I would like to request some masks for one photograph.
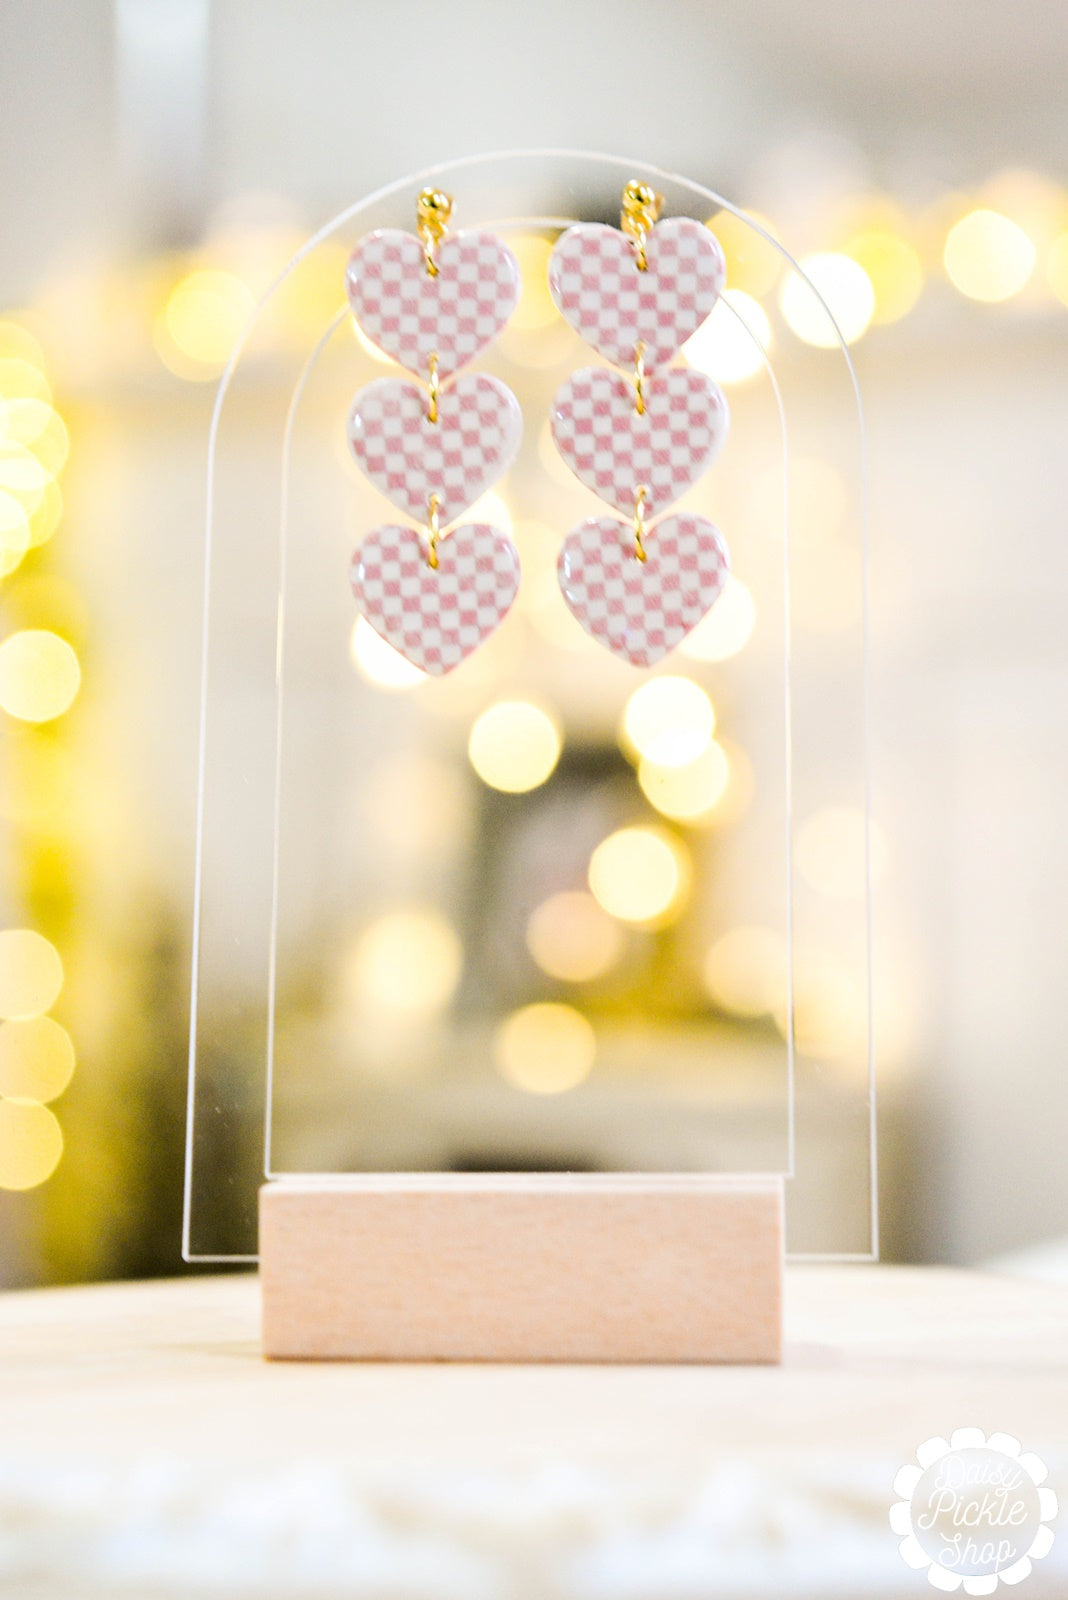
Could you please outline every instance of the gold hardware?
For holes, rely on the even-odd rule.
[[[635,179],[628,182],[623,191],[621,215],[621,228],[636,244],[636,267],[641,271],[647,270],[645,247],[648,233],[658,220],[663,203],[663,197],[650,186]]]
[[[429,358],[429,405],[427,413],[427,420],[435,425],[439,419],[438,401],[440,388],[438,372],[438,354],[434,351]]]
[[[434,277],[438,275],[439,270],[436,258],[437,249],[447,230],[452,208],[452,197],[444,192],[426,188],[420,194],[417,201],[417,231],[423,246],[428,276]]]
[[[638,415],[644,415],[646,409],[644,391],[645,378],[644,359],[644,342],[638,341],[635,350],[635,372],[634,377],[635,399],[635,410]]]
[[[647,554],[644,544],[645,527],[644,518],[644,506],[647,495],[647,489],[645,485],[639,485],[635,493],[635,499],[633,519],[633,525],[635,541],[635,558],[641,562],[646,562]]]
[[[432,493],[428,500],[428,550],[427,565],[433,569],[438,569],[439,561],[437,554],[437,544],[439,537],[439,516],[440,498],[437,493]]]

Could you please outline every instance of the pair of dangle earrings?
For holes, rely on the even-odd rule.
[[[564,382],[553,403],[550,429],[557,449],[576,477],[614,512],[590,518],[566,535],[557,564],[564,599],[583,629],[613,653],[642,668],[661,660],[709,612],[725,585],[730,562],[724,537],[710,521],[691,513],[663,514],[707,471],[726,438],[730,418],[723,394],[706,374],[671,360],[712,311],[726,278],[722,250],[705,225],[686,217],[658,221],[661,198],[636,180],[624,190],[620,229],[596,223],[572,226],[557,241],[549,266],[550,292],[559,311],[586,343],[613,365],[583,368]],[[449,234],[450,197],[427,189],[418,199],[418,233],[380,229],[356,248],[347,268],[348,300],[359,327],[370,341],[420,381],[380,378],[357,393],[349,415],[349,443],[364,474],[419,526],[382,525],[365,536],[352,559],[351,581],[358,608],[377,633],[420,669],[438,677],[461,663],[504,620],[520,586],[519,556],[510,539],[487,523],[461,523],[462,515],[507,472],[519,448],[523,424],[517,399],[504,383],[488,374],[461,371],[494,341],[515,310],[521,286],[518,263],[503,242],[482,230]]]

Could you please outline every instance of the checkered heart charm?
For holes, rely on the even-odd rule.
[[[704,474],[726,439],[730,421],[727,403],[720,389],[702,371],[676,367],[645,381],[643,414],[636,412],[634,384],[608,368],[579,369],[557,392],[551,415],[552,434],[558,450],[576,476],[600,498],[623,512],[633,512],[638,485],[645,485],[645,512],[650,517],[666,509]]]
[[[645,561],[636,558],[634,527],[607,516],[588,520],[572,530],[563,544],[558,563],[558,579],[567,604],[584,629],[598,642],[637,667],[650,667],[666,655],[704,618],[722,591],[729,573],[729,553],[721,532],[708,520],[686,513],[669,516],[644,534]]]
[[[436,251],[437,275],[428,274],[424,246],[416,235],[399,230],[378,230],[356,247],[347,266],[346,283],[350,306],[361,329],[371,341],[406,369],[423,376],[429,373],[431,354],[436,355],[438,375],[443,379],[467,365],[497,337],[517,305],[520,289],[520,271],[514,255],[500,240],[487,233],[467,230],[442,240]]]
[[[416,384],[399,379],[379,379],[358,392],[349,415],[348,432],[352,450],[363,471],[393,504],[425,524],[430,496],[436,494],[442,527],[455,520],[507,471],[517,452],[522,430],[522,416],[516,396],[499,380],[482,373],[461,376],[439,392],[437,421],[428,420],[428,393]]]
[[[425,539],[413,529],[397,525],[376,526],[364,539],[354,554],[350,576],[358,609],[378,634],[415,665],[432,676],[445,675],[472,653],[502,621],[515,599],[520,577],[519,555],[510,540],[486,523],[463,525],[436,542],[437,567],[430,566]]]
[[[578,224],[563,234],[554,248],[549,269],[550,290],[557,308],[581,337],[608,361],[625,368],[633,368],[639,343],[647,372],[667,364],[709,315],[725,283],[725,261],[720,245],[708,228],[690,218],[671,218],[651,227],[645,237],[646,269],[639,270],[634,244],[621,230],[601,224]]]

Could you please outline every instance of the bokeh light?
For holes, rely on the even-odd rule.
[[[709,219],[707,224],[716,236],[723,250],[727,267],[727,283],[730,289],[740,291],[751,297],[761,297],[773,289],[782,270],[784,258],[778,249],[750,224],[755,223],[774,236],[776,231],[768,218],[757,212],[749,211],[745,220],[731,212],[723,210]]]
[[[1054,294],[1062,304],[1068,306],[1068,231],[1064,231],[1056,238],[1050,248],[1047,261],[1047,279]]]
[[[726,791],[730,776],[730,767],[726,753],[721,745],[713,740],[696,760],[683,766],[663,766],[643,758],[638,769],[639,784],[652,805],[670,819],[696,824],[712,819],[715,809]]]
[[[3,1022],[0,1026],[0,1096],[45,1102],[56,1099],[68,1086],[75,1070],[75,1054],[72,1042],[66,1030],[52,1018],[43,1015],[24,1020]]]
[[[16,498],[31,511],[37,507],[51,479],[51,474],[34,453],[24,445],[14,440],[0,438],[0,490]]]
[[[63,985],[63,967],[58,953],[52,944],[38,932],[28,929],[8,929],[0,931],[0,1018],[18,1020],[35,1017],[51,1010]]]
[[[0,644],[0,707],[9,714],[24,721],[38,723],[50,721],[64,713],[71,705],[80,687],[81,676],[77,656],[68,642],[48,630],[23,630],[11,635]]]
[[[15,570],[30,544],[30,521],[27,511],[17,498],[6,491],[0,489],[0,571],[5,574]]]
[[[715,710],[706,692],[691,679],[673,675],[665,675],[648,680],[632,693],[624,710],[620,737],[624,750],[631,756],[643,757],[662,766],[687,764],[695,760],[708,746],[715,728]]]
[[[967,298],[986,303],[996,303],[1010,298],[1025,286],[1034,268],[1036,256],[1035,246],[1021,227],[1009,218],[993,210],[976,209],[960,219],[950,230],[945,242],[944,263],[947,274],[954,285]]]
[[[847,245],[847,254],[862,267],[870,280],[875,298],[875,304],[872,321],[879,324],[887,324],[902,319],[915,305],[923,289],[924,275],[919,254],[907,240],[896,233],[881,229],[871,229],[852,236]]]
[[[623,951],[625,941],[623,931],[590,894],[584,891],[564,891],[552,895],[537,907],[529,918],[526,935],[527,946],[534,961],[549,976],[564,982],[588,982],[601,977],[617,963]]]
[[[848,806],[828,806],[812,814],[799,826],[796,843],[796,861],[801,875],[816,890],[830,898],[861,898],[866,894],[867,871],[866,839],[868,830],[863,808]],[[884,832],[873,819],[870,832],[871,876],[873,886],[882,878],[886,864],[887,846]]]
[[[406,689],[426,681],[426,674],[412,663],[377,633],[370,623],[361,615],[356,620],[350,633],[350,654],[359,673],[366,681],[389,691]]]
[[[351,989],[357,1002],[367,1011],[416,1020],[428,1019],[445,1009],[455,992],[462,972],[463,956],[462,942],[449,921],[433,908],[416,908],[388,913],[371,924],[358,939],[351,960]]]
[[[535,1003],[512,1012],[497,1028],[493,1042],[493,1055],[499,1071],[514,1086],[530,1093],[552,1095],[572,1090],[588,1077],[596,1060],[597,1044],[595,1030],[584,1016],[572,1007],[557,1003]]]
[[[52,391],[44,372],[39,366],[18,355],[0,355],[0,396],[6,400],[13,398],[33,398],[50,405],[53,398]]]
[[[822,252],[805,257],[798,263],[813,287],[794,271],[784,281],[780,294],[780,309],[788,325],[803,342],[818,348],[833,348],[838,346],[837,335],[827,312],[831,314],[846,345],[856,342],[870,326],[875,309],[875,295],[871,281],[862,266],[848,255],[838,252]],[[827,310],[811,289],[821,296]]]
[[[708,950],[703,967],[704,982],[713,1001],[724,1010],[737,1017],[752,1019],[771,1014],[782,1004],[787,991],[787,948],[784,936],[771,928],[760,926],[741,926],[730,930],[717,939]]]
[[[253,313],[255,300],[250,288],[232,273],[213,268],[202,268],[189,273],[171,291],[156,329],[156,347],[166,365],[183,377],[214,377],[223,370]]]
[[[46,402],[36,398],[16,397],[4,400],[0,406],[0,445],[15,444],[28,448],[37,459],[45,473],[54,478],[63,469],[69,453],[69,437],[65,424],[57,411]]]
[[[540,329],[556,321],[559,316],[549,289],[549,263],[553,248],[552,243],[544,237],[528,233],[507,236],[505,241],[515,256],[519,265],[521,278],[521,291],[518,304],[509,321],[509,327],[524,331]]]
[[[488,786],[506,793],[523,793],[536,788],[547,780],[555,768],[562,749],[561,735],[555,716],[526,700],[506,700],[492,705],[479,716],[472,727],[468,744],[469,759],[477,774]]]
[[[756,623],[756,608],[752,594],[743,581],[731,574],[712,610],[684,639],[679,646],[680,653],[689,658],[707,663],[724,661],[737,655],[745,648],[751,637]]]
[[[868,991],[863,971],[830,952],[809,947],[796,959],[793,980],[793,1028],[795,1045],[800,1054],[819,1059],[865,1061],[868,1043]],[[790,1023],[785,993],[773,1012],[776,1025],[784,1038],[788,1037]]]
[[[680,912],[688,896],[692,875],[690,856],[682,841],[668,831],[654,826],[630,826],[614,831],[595,848],[589,864],[589,886],[596,900],[611,915],[636,926],[652,927],[664,925]]]
[[[51,1110],[31,1100],[0,1099],[0,1190],[23,1191],[39,1186],[50,1178],[58,1165],[63,1153],[63,1138],[59,1122]]]
[[[771,325],[767,315],[758,301],[740,289],[726,289],[710,315],[682,349],[688,365],[705,372],[717,382],[728,385],[746,381],[764,370],[763,352],[769,352],[771,345]]]

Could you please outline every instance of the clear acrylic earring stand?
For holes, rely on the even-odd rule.
[[[259,1187],[471,1195],[538,1192],[695,1194],[751,1174],[783,1184],[790,1255],[872,1260],[877,1251],[871,997],[864,425],[852,362],[825,305],[780,243],[712,190],[634,161],[561,151],[504,153],[424,170],[359,201],[310,238],[262,301],[220,384],[210,438],[192,1030],[183,1254],[191,1261],[255,1261]],[[500,491],[525,563],[520,602],[499,635],[448,679],[401,690],[370,681],[353,665],[350,551],[386,508],[347,459],[343,424],[353,392],[387,370],[356,336],[344,302],[344,260],[373,227],[413,227],[416,194],[430,183],[454,193],[454,227],[489,226],[518,247],[528,282],[558,232],[575,220],[617,221],[621,187],[639,175],[664,193],[664,216],[731,214],[782,264],[779,285],[764,302],[774,362],[741,301],[716,310],[752,344],[754,376],[726,387],[733,434],[709,476],[686,498],[721,525],[756,618],[741,652],[713,662],[675,653],[657,672],[697,680],[713,701],[731,778],[711,825],[694,827],[649,805],[617,743],[617,722],[644,675],[610,660],[552,605],[552,547],[590,507],[546,446],[542,425],[554,388],[575,367],[597,362],[535,293],[479,367],[498,372],[520,393],[527,435],[519,462]],[[555,980],[534,964],[526,939],[531,905],[580,887],[581,852],[597,834],[633,823],[677,838],[690,879],[688,908],[662,929],[624,927],[614,969],[593,983]],[[518,697],[548,709],[563,734],[563,754],[551,780],[528,794],[501,795],[472,774],[465,745],[472,722],[489,704]],[[587,1020],[597,1044],[592,1070],[567,1093],[536,1093],[501,1070],[501,1031],[516,1011],[547,1002]],[[787,278],[801,287],[825,348],[796,340],[776,309]],[[410,952],[416,979],[391,957],[391,937]]]

